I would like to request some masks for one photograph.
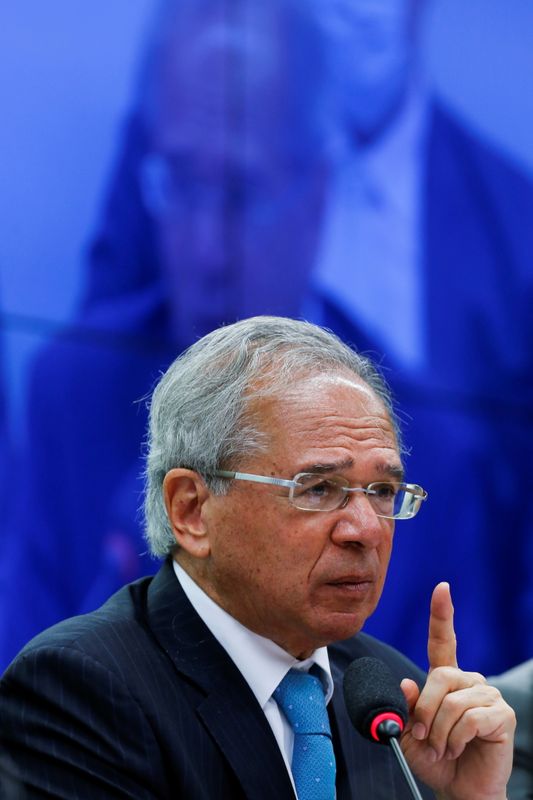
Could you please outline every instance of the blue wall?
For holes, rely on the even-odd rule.
[[[104,188],[117,153],[124,120],[133,100],[138,61],[154,6],[150,0],[115,0],[111,3],[74,3],[70,0],[20,0],[0,7],[0,106],[3,110],[0,132],[0,217],[3,223],[0,241],[0,299],[5,399],[7,403],[7,433],[11,443],[10,464],[25,464],[21,457],[27,434],[28,375],[34,355],[74,316],[82,291],[88,246],[100,221]],[[527,175],[533,175],[533,94],[530,86],[533,64],[530,32],[533,27],[533,7],[528,0],[473,0],[466,4],[457,0],[433,0],[428,5],[424,31],[424,57],[429,81],[472,128],[499,148]],[[512,665],[505,655],[481,665],[488,670]],[[7,529],[3,537],[18,535],[16,522]],[[4,595],[3,603],[17,603],[15,595]],[[24,483],[24,471],[16,474],[17,483]],[[417,658],[422,642],[410,654]]]

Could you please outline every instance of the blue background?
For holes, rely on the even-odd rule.
[[[0,106],[3,110],[0,132],[0,215],[3,224],[0,240],[0,298],[5,396],[7,403],[7,433],[11,446],[10,464],[15,464],[26,440],[28,374],[33,354],[72,318],[82,291],[84,260],[101,211],[103,189],[117,151],[119,131],[133,99],[137,64],[153,4],[147,0],[114,0],[110,3],[81,3],[70,0],[20,0],[0,7]],[[454,0],[433,0],[427,16],[424,40],[425,59],[433,82],[443,96],[490,141],[502,148],[528,174],[533,174],[533,95],[530,84],[533,71],[533,56],[529,34],[533,27],[533,8],[528,0],[473,0],[467,4]],[[512,656],[502,653],[478,667],[490,671],[512,665]],[[4,614],[16,615],[20,603],[18,594],[3,594]],[[18,591],[31,594],[32,588],[21,573]],[[409,654],[421,661],[422,641]],[[491,638],[491,630],[474,630],[475,635]],[[512,580],[512,576],[495,572],[494,580]],[[476,565],[462,564],[465,574]],[[533,653],[516,649],[524,658]],[[24,473],[17,474],[17,482],[24,481]],[[3,488],[11,492],[7,479]]]

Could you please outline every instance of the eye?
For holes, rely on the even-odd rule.
[[[327,510],[335,508],[339,506],[339,500],[343,499],[343,491],[338,482],[332,479],[325,478],[320,475],[308,473],[298,475],[297,484],[294,490],[293,499],[298,508],[309,510]]]
[[[305,495],[309,497],[320,498],[327,496],[333,491],[334,491],[338,488],[332,481],[315,476],[303,476],[298,480],[298,485],[295,491],[295,496],[301,496]]]
[[[318,497],[322,497],[326,496],[337,489],[336,485],[331,482],[327,480],[323,480],[307,488],[306,493]]]
[[[394,484],[390,483],[372,483],[370,488],[377,498],[384,500],[391,500],[397,495],[398,491],[398,486]]]

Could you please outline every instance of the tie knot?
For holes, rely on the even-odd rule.
[[[320,734],[331,735],[322,683],[316,676],[292,669],[286,675],[274,692],[274,698],[284,713],[295,734]]]

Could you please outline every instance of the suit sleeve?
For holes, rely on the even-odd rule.
[[[19,778],[26,788],[28,798],[56,797],[74,800],[106,798],[159,798],[171,795],[164,783],[165,771],[161,762],[161,752],[149,720],[122,680],[119,671],[114,672],[91,657],[72,647],[35,648],[20,656],[6,673],[0,685],[0,711],[2,744],[15,766]]]
[[[517,719],[517,726],[515,735],[513,771],[508,786],[509,800],[533,800],[533,658],[526,662],[498,676],[488,678],[488,682],[496,686],[501,692],[504,698],[515,711]]]

